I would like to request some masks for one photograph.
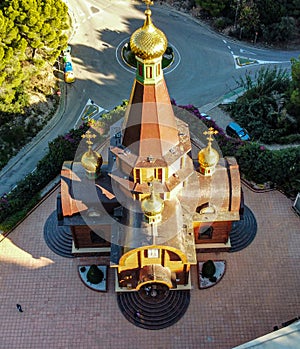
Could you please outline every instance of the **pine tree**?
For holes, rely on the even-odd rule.
[[[20,37],[14,23],[11,19],[4,16],[2,11],[0,9],[0,69],[1,73],[0,78],[0,111],[12,111],[12,106],[11,104],[15,97],[16,89],[21,85],[24,80],[24,73],[22,69],[22,62],[25,58],[25,52],[26,44]],[[13,107],[17,109],[17,106]]]
[[[225,7],[227,5],[228,1],[220,0],[213,0],[215,1],[207,0],[196,0],[196,2],[203,10],[207,11],[210,15],[214,17],[220,15],[222,11]]]
[[[39,69],[46,63],[53,64],[59,55],[62,49],[67,46],[68,12],[66,4],[61,0],[3,0],[0,4],[0,69],[1,73],[0,80],[0,112],[21,112],[26,104],[26,90],[30,83],[31,77],[38,73]]]

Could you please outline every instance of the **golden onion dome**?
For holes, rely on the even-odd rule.
[[[81,163],[85,170],[89,172],[96,173],[100,168],[103,162],[102,156],[98,153],[97,152],[92,150],[93,149],[89,149],[88,151],[84,153],[81,159]]]
[[[148,59],[157,58],[163,55],[166,50],[167,46],[167,39],[164,33],[160,30],[152,23],[151,16],[151,11],[148,7],[145,11],[146,18],[143,26],[135,31],[131,36],[130,41],[130,46],[133,53],[137,56],[142,59]]]
[[[91,139],[96,137],[96,135],[92,134],[90,130],[88,130],[84,135],[83,133],[82,138],[86,139],[86,143],[88,144],[88,151],[83,154],[81,159],[81,163],[84,168],[90,176],[96,175],[99,171],[101,166],[103,162],[102,156],[98,153],[97,152],[92,150],[92,146],[93,142],[92,143]]]
[[[164,207],[164,203],[162,199],[158,196],[156,195],[152,192],[150,196],[146,198],[142,201],[142,209],[145,215],[150,216],[155,216],[162,213]]]
[[[212,167],[216,166],[219,160],[219,154],[216,150],[212,148],[211,144],[213,140],[212,135],[218,133],[218,131],[214,130],[211,126],[208,130],[209,131],[202,132],[206,135],[208,135],[208,143],[207,147],[198,152],[198,161],[200,165],[200,167],[204,168],[208,167]]]
[[[198,156],[198,160],[201,167],[211,167],[216,166],[219,160],[219,155],[217,151],[211,147],[210,143],[208,146],[200,151],[199,150]]]

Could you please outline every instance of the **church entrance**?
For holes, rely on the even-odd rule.
[[[167,297],[169,292],[169,287],[166,285],[162,283],[152,282],[154,283],[147,283],[143,286],[139,290],[141,297],[145,299],[149,302],[155,302],[153,303],[159,302]]]

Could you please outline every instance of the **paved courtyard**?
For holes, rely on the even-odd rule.
[[[57,192],[53,193],[6,238],[0,237],[0,283],[1,297],[0,310],[1,332],[0,349],[53,349],[84,348],[165,349],[169,348],[176,349],[228,349],[272,331],[273,327],[300,315],[300,274],[299,270],[300,258],[300,220],[291,208],[293,202],[279,192],[255,193],[244,187],[245,203],[257,217],[258,231],[253,242],[241,252],[198,254],[198,261],[210,259],[226,260],[226,271],[224,277],[215,287],[199,290],[196,266],[192,271],[192,281],[191,300],[189,308],[181,320],[171,327],[156,331],[144,330],[128,322],[119,310],[114,289],[114,276],[111,269],[108,274],[108,293],[102,293],[94,291],[86,287],[78,277],[77,265],[96,263],[109,264],[108,258],[65,258],[55,254],[46,244],[43,235],[43,228],[46,220],[55,209]],[[19,303],[23,309],[22,313],[15,307]]]

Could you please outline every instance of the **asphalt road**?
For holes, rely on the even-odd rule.
[[[60,109],[51,123],[4,168],[0,174],[0,195],[9,192],[15,184],[35,168],[37,163],[47,151],[49,141],[73,128],[89,97],[105,109],[109,110],[129,98],[134,77],[134,72],[122,63],[119,54],[121,45],[128,40],[133,32],[143,24],[145,5],[138,1],[92,0],[88,1],[64,0],[69,5],[74,31],[70,39],[76,82],[71,85],[64,85]],[[156,2],[152,9],[152,17],[154,24],[164,32],[176,53],[176,59],[171,67],[165,70],[165,77],[169,91],[170,97],[175,99],[178,104],[193,104],[206,112],[220,101],[224,95],[236,89],[236,80],[246,72],[246,68],[237,67],[234,58],[240,56],[252,58],[264,64],[274,64],[283,68],[290,69],[290,57],[299,57],[300,52],[285,52],[274,50],[266,50],[229,39],[214,32],[204,25],[188,16]],[[260,65],[247,66],[247,71],[255,71],[259,69]]]

